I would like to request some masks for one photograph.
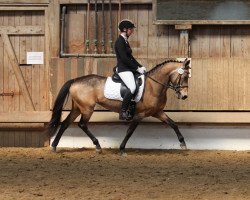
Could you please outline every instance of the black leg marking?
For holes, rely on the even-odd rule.
[[[55,152],[56,152],[56,148],[64,132],[68,127],[70,124],[71,123],[77,118],[78,115],[79,117],[79,112],[76,110],[72,110],[65,120],[63,121],[59,130],[53,142],[52,143],[52,151]]]
[[[55,152],[56,152],[56,148],[64,132],[68,127],[69,126],[71,121],[70,116],[69,114],[68,117],[63,121],[61,126],[53,142],[52,143],[52,151]]]
[[[83,120],[83,116],[81,116],[81,118],[78,124],[78,125],[89,137],[92,141],[95,146],[96,144],[96,150],[99,152],[101,152],[101,147],[98,140],[96,138],[89,130],[87,126],[85,121]]]
[[[183,149],[187,149],[186,144],[184,138],[175,122],[170,118],[162,111],[163,112],[161,112],[154,116],[155,117],[159,119],[164,123],[170,126],[175,132],[177,136],[180,143],[181,148]]]
[[[164,122],[170,126],[175,132],[177,136],[180,143],[180,147],[183,149],[187,149],[185,141],[183,136],[180,131],[178,127],[172,119],[168,117],[169,118],[165,121]]]

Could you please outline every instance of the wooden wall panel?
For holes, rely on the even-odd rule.
[[[4,91],[4,52],[3,41],[0,35],[0,93],[3,93]],[[4,110],[4,106],[3,102],[4,98],[3,96],[1,97],[0,98],[0,112],[3,112]],[[2,26],[3,22],[3,16],[1,12],[0,14],[0,23]]]
[[[86,10],[86,6],[84,7],[82,7],[74,5],[75,6],[69,6],[68,10],[68,14],[66,16],[67,27],[66,30],[66,44],[68,44],[66,48],[67,53],[68,52],[79,53],[84,51],[85,45],[85,31],[84,27],[86,26],[84,18],[85,18]]]
[[[177,100],[173,92],[169,90],[169,97],[166,109],[173,110],[221,110],[225,111],[234,110],[250,110],[250,104],[248,100],[249,96],[249,91],[247,87],[250,83],[248,76],[249,74],[249,59],[240,59],[236,58],[230,60],[222,58],[220,59],[210,58],[205,59],[192,59],[192,77],[189,82],[189,96],[187,100],[183,101]]]
[[[173,110],[249,110],[250,106],[247,101],[246,97],[249,93],[246,87],[247,81],[246,74],[248,73],[247,66],[250,50],[250,26],[206,26],[194,26],[190,32],[192,67],[192,77],[190,80],[189,99],[185,101],[177,100],[173,91],[168,91],[168,103],[166,109]],[[122,6],[121,19],[127,18],[133,20],[137,27],[134,33],[129,40],[132,47],[134,56],[145,66],[150,69],[159,63],[170,58],[182,57],[180,46],[180,31],[174,29],[174,26],[154,25],[152,21],[153,14],[151,5],[127,4]],[[80,58],[82,65],[84,65],[84,73],[79,68],[79,58],[76,60],[68,61],[60,59],[56,62],[64,64],[64,72],[58,72],[72,75],[66,75],[60,84],[76,75],[95,73],[97,68],[98,74],[107,68],[100,68],[99,65],[104,62],[105,58],[100,58],[95,61],[95,58]],[[69,20],[72,16],[76,17],[78,12],[86,13],[86,7],[76,7],[71,7],[72,11],[67,13]],[[91,8],[91,23],[90,33],[93,42],[95,26],[94,21],[95,17],[94,12],[94,6],[92,3]],[[113,7],[113,21],[118,21],[118,7]],[[69,43],[75,37],[80,33],[75,33],[74,37],[72,36],[68,37]],[[109,22],[107,17],[108,11],[105,6],[105,19]],[[101,7],[99,7],[99,23],[101,20]],[[76,24],[81,24],[83,30],[84,19],[79,19],[83,21]],[[117,35],[113,33],[113,41],[115,41]],[[99,40],[101,36],[101,28],[99,31]],[[94,47],[92,42],[91,51],[93,52]],[[77,72],[71,68],[75,68],[77,64]],[[81,38],[86,34],[81,33]],[[116,24],[113,22],[113,30]],[[113,65],[115,65],[115,59],[113,59]],[[58,74],[58,78],[63,76]],[[58,89],[53,90],[58,92]],[[68,34],[74,34],[69,32]],[[68,53],[74,53],[73,51]]]
[[[193,26],[189,33],[191,45],[192,71],[192,77],[189,84],[189,98],[184,101],[177,99],[173,91],[168,90],[168,97],[167,110],[188,111],[250,111],[250,92],[249,88],[250,82],[250,72],[249,68],[250,54],[250,26],[213,26],[205,25],[203,26]],[[48,73],[43,65],[30,65],[20,66],[37,111],[49,110],[49,103],[53,104],[54,99],[62,85],[69,79],[93,73],[105,76],[111,75],[116,62],[116,58],[59,58],[59,43],[60,21],[58,0],[50,1],[49,13],[53,13],[48,17],[50,26],[49,35],[50,40],[49,45],[51,49],[50,69],[50,78],[51,91],[46,87]],[[152,5],[145,4],[122,4],[121,19],[128,18],[134,21],[137,27],[129,40],[134,54],[143,65],[149,69],[165,60],[172,58],[182,57],[180,46],[180,31],[169,25],[153,25]],[[84,53],[86,49],[87,21],[87,5],[85,0],[85,4],[70,5],[66,14],[65,51],[69,53]],[[24,111],[28,109],[18,85],[0,37],[0,93],[14,91],[14,97],[8,96],[0,97],[0,112],[6,111]],[[29,7],[29,11],[0,11],[0,26],[7,26],[38,25],[44,27],[45,23],[44,11],[32,11]],[[45,40],[47,36],[41,35],[35,36],[28,35],[24,36],[9,36],[20,64],[26,64],[26,51],[45,51]],[[37,131],[0,131],[0,146],[43,146],[43,140]],[[108,3],[105,7],[105,48],[107,53],[111,52],[110,39],[114,43],[118,35],[117,25],[119,20],[118,4],[112,5],[112,33],[110,33],[110,20]],[[94,5],[92,2],[90,10],[90,29],[89,33],[90,53],[94,53],[95,21]],[[98,53],[102,52],[102,21],[101,4],[98,4]],[[51,103],[47,98],[50,91],[52,95]],[[70,109],[71,105],[70,100],[65,109]],[[96,107],[97,111],[104,108]],[[72,3],[72,1],[63,1],[67,3]]]
[[[147,52],[148,44],[148,38],[149,28],[151,28],[149,25],[149,12],[148,5],[144,5],[142,6],[138,6],[138,23],[137,21],[138,30],[136,30],[138,34],[138,37],[139,43],[137,57],[140,58],[147,58],[148,56]]]
[[[27,63],[26,58],[26,53],[29,51],[45,51],[45,35],[40,35],[36,36],[30,35],[10,35],[9,38],[18,62],[20,64],[21,71],[33,102],[37,110],[49,110],[48,99],[48,90],[44,83],[48,81],[48,76],[45,71],[45,65],[22,65]],[[29,106],[25,102],[12,67],[4,45],[3,44],[2,38],[0,38],[0,66],[0,93],[14,92],[14,96],[0,96],[0,112],[21,111],[28,110]],[[22,26],[29,25],[36,26],[34,25],[44,26],[44,11],[16,11],[1,11],[0,18],[0,26]],[[4,131],[0,130],[0,138],[3,139],[1,146],[23,146],[21,147],[29,146],[38,147],[44,145],[43,135],[38,131]]]
[[[0,130],[0,147],[43,147],[44,145],[44,137],[42,133],[41,135],[41,131],[35,131],[29,130],[31,131],[19,130],[14,130],[12,131],[8,130],[2,131],[4,130]]]
[[[92,74],[98,74],[102,76],[108,76],[112,75],[113,71],[113,67],[115,66],[116,62],[117,61],[113,58],[108,58],[110,59],[104,58],[53,58],[51,64],[51,84],[52,98],[52,102],[54,102],[55,98],[63,84],[68,80],[85,75]],[[64,108],[66,109],[66,110],[71,108],[71,101],[69,98],[68,102]]]
[[[30,35],[22,36],[24,35],[14,35],[10,36],[9,35],[10,41],[18,61],[25,80],[27,86],[30,93],[35,104],[36,110],[44,110],[48,109],[48,100],[43,97],[49,96],[45,94],[49,92],[41,89],[41,85],[43,85],[44,81],[47,81],[47,74],[45,74],[45,69],[44,65],[21,65],[27,63],[26,58],[26,53],[29,51],[45,51],[45,41],[43,35],[34,36]],[[0,50],[3,54],[2,65],[3,68],[1,80],[3,83],[0,87],[4,87],[4,92],[14,92],[14,96],[5,96],[1,99],[4,111],[19,110],[27,110],[28,108],[20,91],[19,86],[7,54],[3,45],[0,45],[1,50]],[[1,16],[0,25],[5,26],[11,26],[34,25],[40,25],[44,26],[44,15],[43,11],[2,11]],[[43,102],[43,106],[40,105]],[[43,99],[44,101],[40,101]]]
[[[250,25],[244,26],[194,26],[191,32],[191,54],[192,58],[222,58],[220,57],[227,58],[249,58],[250,48],[249,38],[250,32]]]

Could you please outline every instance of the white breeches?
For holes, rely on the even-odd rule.
[[[120,72],[119,75],[122,80],[126,86],[127,86],[130,90],[133,95],[136,89],[135,81],[133,73],[130,71],[126,71],[124,72]]]

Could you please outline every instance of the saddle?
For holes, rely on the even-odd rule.
[[[134,100],[139,90],[139,88],[142,84],[141,74],[136,72],[134,75],[136,87],[135,94],[134,92],[133,98],[130,104],[127,113],[128,111],[128,116],[130,116],[130,119],[126,119],[128,120],[132,119],[135,113],[136,102]],[[114,75],[113,73],[112,78],[113,82],[117,83],[121,83],[120,92],[121,97],[124,98],[125,94],[129,89],[124,83],[120,77],[116,70],[114,70]]]
[[[121,87],[120,92],[122,98],[123,98],[127,90],[129,90],[129,88],[125,85],[117,72],[115,71],[113,75],[112,74],[112,78],[113,82],[117,83],[121,83]],[[142,84],[142,80],[140,76],[142,74],[138,73],[135,73],[134,76],[135,80],[136,88],[135,92],[133,96],[135,97],[137,94],[139,90],[139,88]]]

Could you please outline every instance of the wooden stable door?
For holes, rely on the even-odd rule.
[[[48,110],[49,106],[48,95],[48,72],[46,64],[46,57],[45,50],[46,52],[45,37],[45,10],[23,10],[5,11],[5,10],[0,12],[0,88],[0,112],[19,111],[37,111]],[[43,64],[27,64],[27,52],[43,52],[44,57]]]

